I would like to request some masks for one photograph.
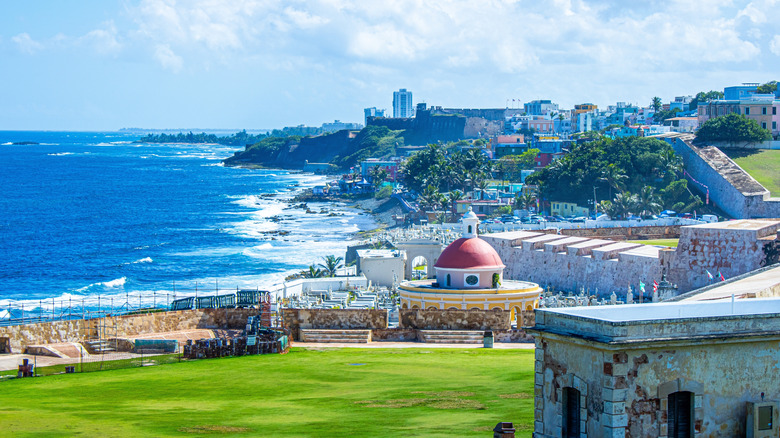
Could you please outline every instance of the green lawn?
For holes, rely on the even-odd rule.
[[[679,239],[651,239],[649,240],[630,240],[626,242],[631,243],[635,243],[649,245],[655,245],[672,247],[677,248]]]
[[[742,150],[724,150],[724,152],[738,164],[742,168],[766,188],[768,189],[773,197],[780,197],[780,150],[762,150],[758,151]]]
[[[486,437],[498,421],[514,421],[519,436],[531,435],[533,420],[533,350],[456,349],[421,348],[399,349],[341,349],[309,350],[294,348],[288,355],[270,355],[204,360],[141,368],[12,380],[0,383],[0,422],[4,436],[188,436],[194,434],[217,434],[225,436],[397,436]]]

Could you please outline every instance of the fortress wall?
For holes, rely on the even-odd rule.
[[[680,138],[668,138],[675,152],[680,155],[687,171],[695,179],[709,188],[710,196],[710,201],[734,218],[780,218],[780,199],[770,197],[770,192],[743,170],[732,160],[717,148],[711,146],[699,148]],[[693,181],[689,181],[689,187],[701,193],[706,193],[706,189]]]
[[[151,333],[158,333],[201,328],[226,328],[239,329],[244,327],[248,316],[258,314],[256,309],[199,309],[131,315],[79,320],[59,321],[13,326],[0,326],[0,337],[8,338],[11,351],[15,353],[23,352],[28,345],[70,342],[77,342],[95,337],[98,327],[106,327],[107,334],[114,338],[114,327],[116,327],[116,338],[126,338]]]
[[[739,222],[728,222],[718,228],[702,226],[688,227],[683,228],[675,256],[667,265],[669,281],[677,284],[681,292],[689,291],[711,283],[706,274],[707,269],[716,277],[719,270],[727,279],[756,269],[762,266],[766,257],[765,246],[774,244],[779,221],[749,221],[754,227],[746,229],[738,229]],[[732,226],[736,228],[723,228],[723,226]]]
[[[453,309],[441,310],[399,309],[399,328],[423,330],[511,330],[511,311],[487,310],[457,310]]]
[[[657,257],[644,257],[638,256],[624,257],[619,253],[610,253],[610,255],[618,257],[605,260],[586,255],[570,255],[568,251],[573,250],[580,252],[584,249],[567,248],[568,252],[552,252],[536,249],[526,249],[522,246],[514,246],[511,236],[500,237],[485,235],[480,236],[495,249],[506,266],[504,277],[510,279],[535,282],[544,287],[549,286],[559,290],[577,291],[584,286],[591,295],[598,289],[600,294],[615,291],[620,296],[625,294],[629,285],[636,291],[640,280],[646,283],[661,279],[661,265]],[[606,241],[596,241],[597,246],[615,243]],[[571,245],[588,248],[582,243]]]
[[[284,327],[290,329],[295,339],[300,339],[299,329],[386,329],[388,325],[388,311],[371,309],[282,309],[282,315]]]

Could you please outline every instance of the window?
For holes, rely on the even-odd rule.
[[[772,130],[777,130],[777,122],[773,121],[772,124]]]
[[[767,128],[767,126],[766,122],[762,122],[762,128],[765,129]]]
[[[565,438],[575,437],[580,438],[580,391],[574,388],[568,387],[564,388],[562,393],[563,411],[562,436]]]
[[[679,391],[669,395],[668,400],[668,436],[671,438],[692,438],[694,435],[694,393],[686,391]]]
[[[446,279],[446,286],[451,286],[451,275],[449,274],[447,274]]]
[[[762,115],[766,115],[767,113],[767,107],[762,107]]]
[[[772,430],[772,406],[762,406],[758,408],[758,430]]]
[[[470,225],[468,225],[468,234],[471,234],[472,232],[472,226]]]
[[[773,107],[772,110],[772,114],[775,115],[777,114],[777,107]]]
[[[745,109],[745,115],[749,115],[750,113],[750,109],[751,108],[747,107]]]

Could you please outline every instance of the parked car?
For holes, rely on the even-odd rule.
[[[577,217],[570,221],[573,223],[585,223],[586,219],[585,217]]]

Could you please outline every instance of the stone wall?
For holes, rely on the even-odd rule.
[[[682,228],[679,243],[674,256],[664,260],[662,266],[670,281],[678,285],[678,290],[684,292],[703,287],[710,283],[706,271],[717,277],[719,271],[728,279],[757,269],[765,265],[766,254],[765,246],[774,246],[778,228],[778,221],[755,221],[727,222],[716,226],[695,226]],[[754,224],[749,228],[740,228],[741,224]]]
[[[256,309],[199,309],[190,310],[118,316],[83,320],[73,320],[0,327],[0,338],[7,338],[11,351],[15,353],[23,352],[28,345],[74,342],[95,338],[98,334],[98,327],[107,327],[106,331],[111,337],[128,338],[144,334],[203,328],[244,329],[248,316],[258,314]]]
[[[362,309],[282,309],[282,316],[284,327],[290,330],[296,340],[300,339],[300,329],[384,329],[388,327],[388,310]]]
[[[421,330],[511,330],[511,311],[487,310],[457,310],[453,309],[441,310],[399,309],[399,328],[407,328]]]
[[[608,294],[612,291],[625,294],[630,284],[635,290],[640,280],[648,282],[661,278],[661,265],[655,255],[633,257],[625,254],[618,254],[617,258],[604,259],[593,255],[593,250],[613,244],[611,241],[593,240],[593,248],[581,243],[569,245],[567,251],[556,252],[552,241],[545,245],[524,245],[522,240],[513,239],[509,236],[497,236],[485,235],[481,238],[489,243],[498,253],[505,265],[504,277],[510,279],[535,282],[544,288],[550,286],[557,290],[578,291],[583,287],[591,294],[595,294],[597,288],[600,293]]]
[[[583,228],[561,229],[559,234],[570,236],[598,238],[608,238],[614,240],[631,240],[654,239],[666,239],[679,238],[681,225],[669,225],[667,226],[644,226],[611,228]]]
[[[686,171],[698,181],[709,189],[710,201],[733,218],[780,218],[780,198],[770,198],[770,192],[742,169],[732,160],[716,147],[711,146],[703,147],[692,146],[688,137],[670,137],[665,139],[670,142],[676,153],[682,158]],[[704,194],[707,190],[691,180],[689,187]]]
[[[680,390],[693,392],[695,397],[694,425],[697,436],[745,436],[745,406],[748,401],[760,401],[762,391],[767,400],[778,400],[780,393],[776,373],[770,371],[780,367],[780,342],[776,340],[756,342],[712,343],[652,347],[646,346],[628,350],[614,350],[576,343],[546,340],[537,342],[536,357],[536,372],[535,429],[539,437],[560,436],[561,389],[568,386],[577,388],[582,393],[585,430],[588,436],[667,436],[667,394]]]

